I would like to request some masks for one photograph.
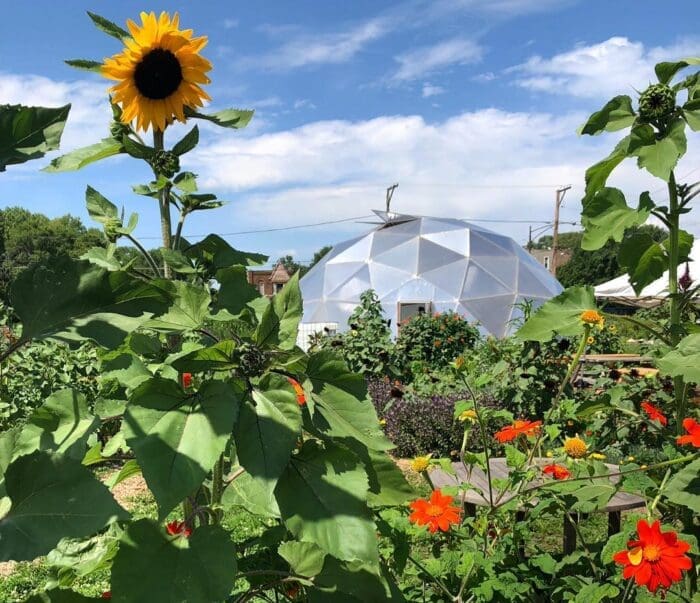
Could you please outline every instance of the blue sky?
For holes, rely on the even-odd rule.
[[[700,37],[695,32],[700,13],[698,2],[674,1],[679,20],[670,19],[662,3],[637,1],[436,0],[325,2],[314,0],[255,3],[217,1],[158,3],[35,0],[6,6],[0,30],[0,102],[54,105],[73,102],[73,111],[63,140],[63,152],[106,136],[109,111],[104,99],[108,81],[63,65],[65,58],[101,59],[119,51],[119,42],[94,29],[84,11],[95,11],[122,25],[143,10],[180,11],[182,25],[210,38],[204,53],[214,64],[210,92],[213,110],[233,106],[257,109],[253,123],[241,132],[203,127],[200,147],[186,159],[185,167],[200,174],[200,188],[230,202],[222,209],[195,216],[186,229],[193,240],[208,232],[231,233],[353,218],[383,207],[384,188],[399,181],[392,208],[407,213],[515,222],[487,224],[525,243],[530,222],[536,227],[551,219],[556,186],[572,184],[563,212],[564,221],[577,221],[585,168],[609,152],[617,137],[578,138],[575,127],[613,95],[643,89],[653,77],[653,63],[700,53]],[[84,208],[84,190],[88,183],[119,204],[142,215],[137,234],[149,246],[157,246],[159,232],[154,203],[130,193],[130,185],[149,180],[147,168],[125,158],[108,160],[73,174],[38,173],[45,160],[10,169],[0,179],[0,206],[19,205],[54,216],[70,213],[89,221]],[[226,236],[234,246],[279,256],[288,252],[305,261],[323,244],[332,244],[367,230],[370,226],[350,221],[312,228]],[[613,181],[634,196],[644,190],[660,191],[660,183],[649,181],[630,164]],[[692,179],[700,158],[691,141],[691,152],[677,172]],[[688,229],[700,235],[700,223],[690,218]],[[171,145],[183,130],[169,132]]]

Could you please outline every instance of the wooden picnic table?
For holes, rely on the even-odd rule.
[[[603,364],[612,363],[619,363],[628,364],[632,363],[642,365],[647,364],[653,364],[653,360],[651,357],[628,353],[613,354],[585,354],[580,357],[580,362],[585,363]]]
[[[456,462],[452,464],[455,476],[439,468],[430,471],[430,478],[435,488],[468,484],[472,488],[460,490],[460,496],[464,496],[465,512],[474,515],[476,506],[491,506],[488,499],[489,495],[488,481],[486,472],[474,465],[469,472],[462,463]],[[645,500],[637,495],[617,491],[611,498],[605,508],[599,511],[608,513],[608,536],[620,532],[621,512],[645,506]],[[564,539],[563,544],[564,552],[568,554],[574,551],[576,544],[576,533],[574,525],[580,518],[577,512],[565,513],[564,522]],[[510,471],[505,458],[490,458],[490,468],[492,480],[508,480]],[[494,485],[492,489],[494,502],[504,503],[517,495],[513,492],[498,490]],[[591,477],[593,481],[608,481],[616,484],[621,476],[616,475],[611,477],[607,476]],[[552,463],[552,459],[539,457],[532,460],[540,466]],[[619,473],[619,466],[605,463],[611,473]],[[542,484],[545,479],[538,478],[529,483],[530,488]],[[524,518],[525,511],[519,510],[518,515]]]

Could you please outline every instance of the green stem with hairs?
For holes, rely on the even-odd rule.
[[[158,200],[160,212],[161,224],[162,244],[165,249],[172,249],[172,229],[170,209],[170,184],[168,184],[161,189]],[[156,152],[164,150],[164,132],[160,130],[154,129],[153,138],[154,149]],[[172,278],[172,273],[168,264],[164,261],[163,271],[165,278]],[[154,173],[157,180],[159,175],[154,168]]]
[[[147,262],[154,272],[155,277],[158,277],[160,274],[160,270],[157,264],[153,258],[148,252],[139,242],[136,238],[130,234],[126,236],[128,239],[137,249],[143,256]]]

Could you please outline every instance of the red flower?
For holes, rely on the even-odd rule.
[[[303,406],[307,403],[304,390],[302,386],[294,379],[290,377],[287,377],[288,382],[291,384],[294,389],[299,406]]]
[[[678,445],[684,445],[688,444],[700,449],[700,423],[691,418],[684,419],[682,424],[684,428],[688,433],[688,435],[678,436],[676,440]]]
[[[188,372],[184,372],[186,373],[182,373],[182,382],[183,388],[187,389],[191,387],[192,383],[192,374]]]
[[[112,595],[111,591],[104,591],[101,595],[101,599],[112,599]]]
[[[645,520],[640,520],[637,524],[637,529],[639,540],[628,542],[626,550],[617,553],[612,557],[616,563],[624,566],[623,575],[625,579],[634,578],[638,586],[646,586],[650,592],[655,593],[659,586],[668,589],[673,583],[682,580],[682,572],[692,568],[692,560],[685,554],[690,548],[690,544],[678,539],[675,531],[661,532],[659,520],[650,525]]]
[[[567,468],[563,466],[555,464],[551,464],[543,467],[543,473],[547,475],[551,475],[554,479],[559,480],[564,480],[570,478],[571,474]]]
[[[419,499],[412,502],[410,506],[413,511],[409,517],[409,521],[418,525],[428,525],[429,532],[434,533],[439,529],[444,532],[447,532],[452,524],[459,524],[460,508],[452,505],[453,497],[442,494],[440,490],[434,490],[429,499]]]
[[[173,521],[166,524],[166,532],[170,535],[183,535],[187,538],[189,538],[191,534],[192,530],[186,526],[185,522]]]
[[[536,436],[542,423],[541,421],[515,420],[513,424],[505,427],[493,435],[501,443],[512,441],[522,434],[529,437],[530,436]]]
[[[656,407],[647,401],[643,401],[640,405],[642,409],[648,416],[650,420],[654,421],[658,421],[661,425],[666,426],[668,422],[667,419],[660,409]]]

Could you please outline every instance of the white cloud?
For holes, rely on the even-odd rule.
[[[223,24],[225,29],[231,29],[236,28],[238,27],[240,22],[239,19],[235,19],[229,18],[224,20]]]
[[[482,56],[482,49],[477,43],[470,39],[454,38],[436,44],[415,49],[397,56],[395,60],[399,63],[399,67],[392,77],[393,81],[407,81],[419,78],[427,74],[442,70],[454,65],[460,65],[479,62]]]
[[[443,87],[430,84],[431,83],[423,83],[422,94],[422,98],[427,98],[438,95],[442,94],[446,91]]]
[[[443,15],[456,12],[476,12],[511,18],[520,15],[541,12],[546,12],[556,9],[561,9],[576,3],[578,0],[431,0],[429,6],[431,12],[436,15]]]
[[[0,73],[0,97],[3,103],[55,107],[71,103],[72,105],[62,139],[61,148],[63,152],[81,146],[93,143],[108,134],[108,129],[111,118],[111,110],[107,101],[107,82],[91,82],[83,80],[67,81],[57,81],[42,76],[5,74]]]
[[[302,33],[297,35],[277,49],[260,57],[247,57],[240,62],[241,67],[261,67],[275,71],[325,64],[337,64],[349,61],[368,44],[382,37],[390,31],[389,21],[381,18],[375,18],[355,26],[346,31],[321,34]]]
[[[317,109],[316,105],[309,99],[298,99],[293,103],[293,108],[297,110],[306,108],[307,109]]]
[[[632,41],[625,37],[614,37],[597,44],[581,46],[548,58],[533,56],[528,61],[509,70],[517,75],[516,83],[520,86],[535,91],[589,98],[608,97],[619,94],[634,94],[634,89],[641,90],[655,80],[653,66],[661,60],[676,60],[689,55],[697,55],[700,51],[700,39],[687,39],[666,47],[645,48],[641,42]]]
[[[222,197],[236,200],[228,207],[230,223],[242,223],[251,228],[266,228],[324,221],[369,214],[372,208],[383,208],[385,188],[393,182],[400,182],[392,207],[401,212],[429,215],[498,219],[551,220],[556,186],[573,184],[561,219],[578,220],[586,168],[606,155],[615,144],[615,136],[579,138],[574,132],[585,116],[574,112],[559,117],[544,113],[515,113],[492,109],[463,113],[438,123],[429,123],[419,116],[386,116],[364,121],[317,121],[298,128],[255,136],[248,139],[229,139],[198,148],[192,159],[204,189],[221,190]],[[610,181],[624,190],[633,204],[642,190],[658,190],[659,183],[638,170],[631,160]],[[487,224],[487,226],[525,240],[527,225]],[[683,161],[677,172],[682,175],[698,164],[698,153]]]

